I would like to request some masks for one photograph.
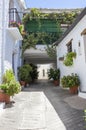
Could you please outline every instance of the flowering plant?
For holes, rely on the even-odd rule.
[[[24,25],[15,21],[10,21],[9,24],[10,27],[18,27],[19,30],[22,35],[25,35],[26,33],[24,29]]]
[[[15,21],[11,21],[10,20],[9,25],[15,27],[13,26],[18,27],[18,23]]]

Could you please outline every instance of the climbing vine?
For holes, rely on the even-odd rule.
[[[34,49],[37,42],[37,37],[35,37],[34,33],[29,35],[27,34],[25,35],[23,39],[22,50],[22,55],[23,55],[26,49],[30,49],[32,46]]]
[[[39,9],[33,8],[30,13],[26,13],[23,18],[22,20],[25,27],[25,31],[26,33],[23,38],[22,50],[22,54],[23,54],[25,50],[31,48],[29,47],[34,47],[35,49],[35,45],[38,44],[45,44],[47,45],[47,49],[46,50],[49,56],[51,57],[55,57],[56,55],[56,50],[55,46],[51,46],[53,45],[49,46],[48,44],[52,44],[54,42],[58,40],[58,39],[62,34],[61,28],[60,25],[61,23],[65,23],[66,25],[66,23],[71,24],[78,14],[78,13],[73,11],[69,13],[65,12],[61,13],[41,13]],[[44,31],[40,31],[41,25],[41,20],[43,19],[50,19],[55,21],[56,25],[54,28],[57,29],[57,32],[50,32]],[[29,27],[26,25],[28,25],[28,21],[30,21],[32,23],[33,21],[37,22],[38,31],[31,32],[31,31]],[[28,31],[29,30],[30,30],[30,32]],[[28,30],[26,29],[28,28]],[[35,23],[34,24],[35,26]],[[21,31],[21,28],[20,29]]]
[[[65,11],[61,13],[42,13],[39,9],[35,8],[32,8],[30,13],[26,13],[23,18],[23,22],[25,25],[25,23],[29,21],[27,20],[37,19],[35,20],[46,19],[53,19],[57,21],[57,19],[59,23],[66,23],[64,24],[68,23],[71,24],[74,20],[78,14],[78,9],[77,11],[73,11],[67,12]]]

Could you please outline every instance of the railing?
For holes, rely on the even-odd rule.
[[[21,25],[21,20],[18,12],[16,8],[10,8],[9,11],[9,26],[13,26],[12,27],[16,26],[17,27],[20,22]]]

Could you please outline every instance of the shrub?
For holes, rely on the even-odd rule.
[[[14,75],[12,70],[7,70],[5,74],[3,76],[3,82],[0,86],[0,89],[5,93],[10,96],[15,96],[13,95],[19,93],[20,89],[20,85],[19,82],[17,82]]]
[[[50,68],[49,72],[48,70],[48,75],[49,79],[58,80],[60,79],[60,70],[58,69],[54,69]]]
[[[63,76],[62,80],[61,78],[61,83],[64,88],[68,88],[76,86],[79,86],[80,84],[80,80],[78,75],[77,74],[73,74],[72,72],[72,74],[67,76]]]
[[[31,77],[30,73],[32,72],[32,67],[29,65],[26,64],[24,65],[20,67],[19,67],[18,71],[18,75],[19,81],[26,81],[24,82],[28,83],[32,80]]]

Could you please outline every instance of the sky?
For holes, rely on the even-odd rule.
[[[63,9],[70,8],[68,9],[73,8],[82,8],[86,7],[86,0],[25,0],[26,2],[27,9],[28,8],[51,8],[58,9],[65,8]]]

